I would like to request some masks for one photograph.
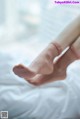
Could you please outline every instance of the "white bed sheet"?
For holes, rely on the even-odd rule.
[[[12,57],[8,55],[0,53],[0,111],[8,111],[9,113],[9,119],[80,119],[80,60],[78,60],[73,63],[68,67],[67,72],[67,76],[66,80],[62,81],[57,81],[53,83],[47,84],[42,86],[36,87],[32,85],[31,85],[24,80],[20,78],[13,74],[12,69],[12,68],[15,63],[15,58]]]

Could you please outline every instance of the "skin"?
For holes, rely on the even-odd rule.
[[[71,46],[66,52],[67,53],[65,53],[59,58],[58,59],[54,64],[54,70],[51,74],[47,75],[45,75],[39,74],[34,77],[35,78],[29,79],[24,79],[26,80],[30,83],[34,85],[38,85],[36,86],[43,84],[59,80],[64,80],[66,77],[66,70],[69,65],[70,64],[76,60],[80,59],[80,36]]]
[[[31,63],[29,67],[27,67],[21,64],[18,65],[13,68],[13,72],[17,75],[23,78],[32,78],[38,74],[41,75],[39,74],[47,75],[53,73],[54,69],[55,69],[54,66],[53,61],[55,57],[59,55],[59,49],[65,50],[64,49],[72,44],[80,35],[80,16],[78,17],[67,26],[55,40],[56,41],[53,41],[39,54],[35,60]],[[56,42],[57,40],[58,47],[55,47],[54,42]]]

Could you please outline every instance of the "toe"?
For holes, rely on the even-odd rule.
[[[31,78],[35,76],[36,74],[33,72],[28,68],[20,64],[21,65],[18,65],[13,68],[13,72],[20,77],[25,78],[26,77],[27,78]]]

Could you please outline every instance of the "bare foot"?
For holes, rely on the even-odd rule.
[[[13,70],[15,74],[23,78],[31,78],[35,76],[37,74],[51,74],[52,73],[54,69],[53,60],[56,56],[60,54],[61,52],[62,51],[60,46],[56,43],[52,44],[54,43],[50,43],[48,47],[33,61],[29,67],[26,67],[20,64],[14,67]]]
[[[76,40],[76,37],[77,39],[80,35],[80,26],[79,28],[80,24],[80,14],[79,17],[78,17],[67,26],[58,36],[58,37],[54,40],[59,42],[58,43],[56,46],[56,43],[54,46],[53,42],[50,44],[49,45],[37,58],[33,61],[29,67],[25,67],[22,65],[15,66],[13,69],[14,73],[19,76],[24,78],[27,77],[25,78],[30,78],[36,75],[37,74],[50,74],[52,73],[54,68],[53,62],[54,56],[55,58],[58,54],[59,55],[57,51],[60,51],[61,48],[62,46],[62,49],[64,49]],[[60,44],[59,46],[58,44]],[[61,45],[61,47],[60,47],[60,45]]]
[[[80,38],[78,38],[78,40],[72,45],[70,49],[68,49],[68,50],[64,55],[60,57],[54,65],[54,70],[52,74],[46,75],[39,74],[35,76],[35,77],[31,79],[27,79],[26,77],[25,81],[26,80],[30,83],[34,85],[39,85],[50,82],[58,80],[62,80],[66,78],[66,69],[69,64],[76,60],[80,58]]]

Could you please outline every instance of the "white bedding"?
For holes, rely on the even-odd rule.
[[[13,74],[12,69],[12,68],[15,63],[15,59],[9,56],[4,54],[0,54],[0,111],[9,111],[9,119],[80,119],[80,60],[77,61],[73,63],[68,67],[67,72],[67,76],[66,80],[62,81],[58,81],[53,83],[38,87],[33,86],[28,83],[24,80],[20,78]]]

